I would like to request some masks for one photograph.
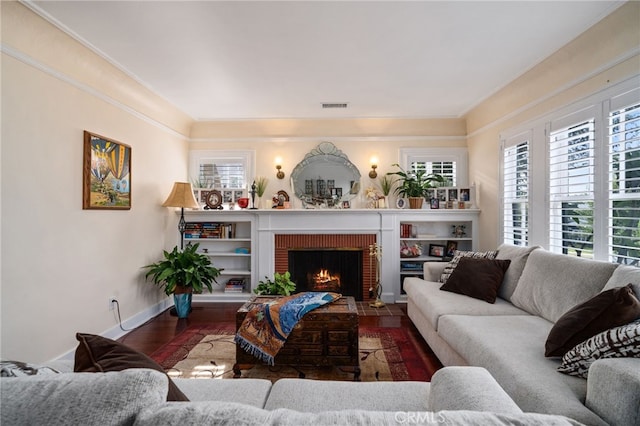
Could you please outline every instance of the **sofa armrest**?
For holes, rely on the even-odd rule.
[[[594,362],[589,369],[587,384],[587,392],[585,405],[601,417],[608,423],[618,425],[640,425],[640,358],[616,358],[614,359],[601,359]]]
[[[423,268],[424,274],[424,280],[427,281],[438,282],[443,271],[448,262],[424,262]]]
[[[452,410],[488,411],[497,413],[512,414],[519,414],[523,412],[501,387],[486,369],[479,367],[446,367],[437,371],[432,377],[428,403],[429,409],[433,411]]]

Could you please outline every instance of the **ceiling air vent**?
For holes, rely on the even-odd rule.
[[[348,104],[346,103],[322,103],[322,107],[323,109],[336,108],[347,108]]]

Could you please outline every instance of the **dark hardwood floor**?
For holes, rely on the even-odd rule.
[[[193,310],[187,319],[179,319],[169,314],[169,309],[123,336],[118,340],[130,347],[146,354],[150,355],[192,325],[219,323],[235,323],[235,314],[242,303],[193,303]],[[381,315],[377,312],[372,315],[359,315],[359,322],[361,326],[378,327],[405,328],[416,344],[422,358],[429,368],[434,371],[442,367],[440,362],[419,333],[406,314],[406,305],[400,304],[390,309],[395,315]]]

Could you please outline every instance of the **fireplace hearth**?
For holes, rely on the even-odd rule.
[[[345,296],[352,296],[357,300],[362,300],[362,282],[363,278],[362,267],[363,250],[359,248],[321,248],[319,249],[289,249],[288,254],[288,263],[292,281],[296,283],[296,292],[309,291],[325,291],[338,292]]]

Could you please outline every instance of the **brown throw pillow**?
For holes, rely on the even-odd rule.
[[[498,290],[503,281],[504,275],[511,261],[507,259],[478,259],[462,257],[446,282],[439,289],[465,295],[491,303],[494,303],[497,297]]]
[[[146,355],[135,350],[121,343],[101,336],[89,334],[77,333],[76,338],[80,342],[76,350],[75,355],[74,372],[103,372],[120,371],[131,368],[146,368],[155,370],[165,373],[164,369],[152,359]],[[187,398],[169,377],[169,388],[167,397],[167,401],[189,401]]]
[[[602,292],[585,302],[576,306],[564,314],[554,325],[550,332],[545,345],[545,357],[562,356],[578,344],[603,331],[626,324],[640,317],[640,302],[633,292],[632,283],[624,287],[620,287]]]

